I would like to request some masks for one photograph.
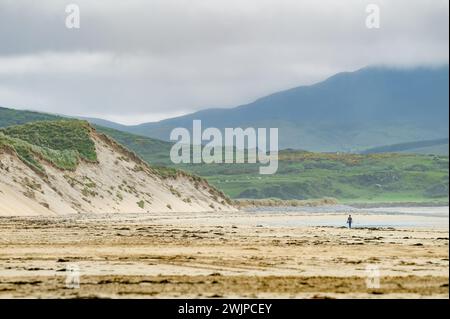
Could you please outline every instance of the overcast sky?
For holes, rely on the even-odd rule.
[[[38,0],[0,0],[0,105],[72,115],[95,116],[129,124],[158,120],[210,107],[229,107],[250,102],[259,97],[284,89],[316,82],[341,71],[351,71],[369,65],[387,65],[399,67],[447,64],[449,55],[449,0],[344,0],[119,0]],[[78,4],[81,12],[81,29],[67,29],[65,7],[72,2]],[[380,29],[366,29],[366,6],[369,2],[380,6]]]

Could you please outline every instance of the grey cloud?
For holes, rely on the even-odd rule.
[[[44,1],[2,0],[0,7],[0,105],[18,106],[53,112],[82,115],[96,115],[124,122],[151,120],[208,107],[237,105],[275,91],[320,80],[336,72],[352,70],[371,64],[383,64],[405,66],[448,63],[448,1],[398,0],[394,1],[270,0],[162,0],[99,1],[74,0],[81,8],[81,30],[67,30],[64,25],[66,1]],[[381,28],[375,31],[365,28],[365,6],[369,3],[378,3],[381,8]]]

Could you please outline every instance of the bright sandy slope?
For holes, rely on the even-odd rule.
[[[231,211],[235,210],[218,191],[209,186],[204,180],[194,178],[181,173],[174,177],[163,178],[154,170],[136,156],[105,136],[92,131],[91,135],[96,147],[98,163],[88,163],[81,160],[75,171],[64,171],[42,161],[46,174],[39,174],[31,169],[20,160],[15,152],[7,149],[0,149],[0,216],[36,216],[84,213],[124,213],[183,212]]]

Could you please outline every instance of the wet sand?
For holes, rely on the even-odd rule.
[[[270,212],[260,214],[240,212],[226,213],[165,213],[146,215],[82,215],[71,217],[0,217],[0,298],[77,298],[170,298],[185,297],[214,298],[225,297],[318,298],[449,298],[448,227],[435,227],[383,228],[363,227],[350,230],[342,227],[318,226],[288,227],[309,216],[290,212],[282,214]],[[65,280],[77,274],[70,271],[74,267],[79,270],[79,288],[68,286]],[[372,213],[367,219],[386,218]],[[379,287],[373,286],[374,278],[379,278]]]

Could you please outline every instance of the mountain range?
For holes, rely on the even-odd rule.
[[[177,127],[192,128],[192,120],[197,119],[202,120],[202,127],[216,127],[220,129],[227,127],[279,127],[279,148],[289,148],[323,152],[358,152],[368,149],[387,145],[445,138],[449,132],[449,89],[449,70],[447,65],[442,67],[405,69],[381,67],[367,67],[354,72],[339,73],[317,84],[297,87],[263,97],[251,103],[231,108],[208,109],[186,115],[157,122],[128,126],[100,119],[88,118],[89,122],[119,130],[168,141],[172,129]]]

